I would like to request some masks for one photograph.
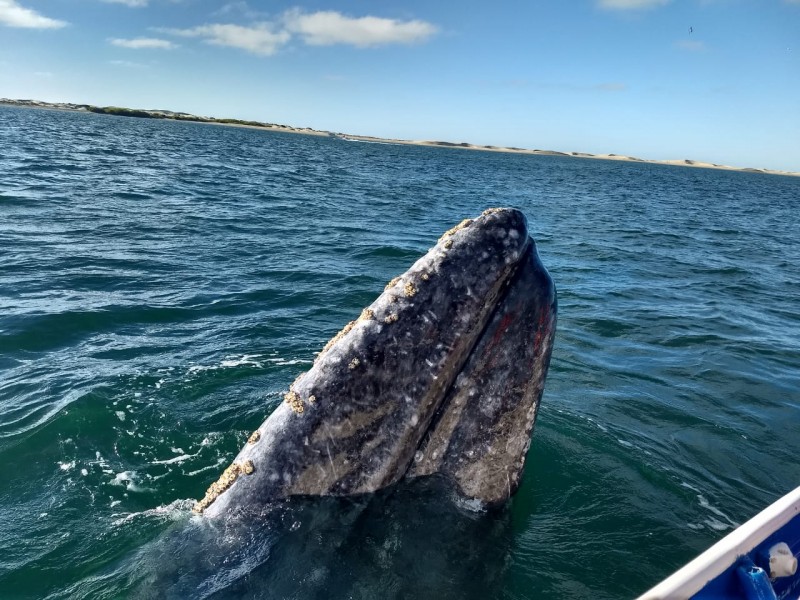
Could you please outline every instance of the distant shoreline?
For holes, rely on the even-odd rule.
[[[309,128],[298,128],[286,125],[234,119],[206,117],[164,110],[147,110],[116,107],[100,107],[86,104],[54,103],[32,100],[16,100],[0,98],[0,104],[28,108],[39,108],[93,113],[127,117],[185,121],[299,134],[329,137],[355,142],[363,142],[406,145],[532,155],[560,156],[564,157],[675,166],[800,177],[800,172],[795,172],[756,168],[736,167],[687,159],[663,160],[652,160],[614,154],[596,154],[495,146],[441,141],[407,140],[339,133]]]

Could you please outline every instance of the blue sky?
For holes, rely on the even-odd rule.
[[[585,152],[626,154],[651,159],[686,158],[735,165],[800,171],[800,0],[571,0],[551,1],[401,0],[391,3],[339,0],[301,2],[201,0],[0,0],[0,97],[168,109],[220,117],[233,117],[359,134]]]

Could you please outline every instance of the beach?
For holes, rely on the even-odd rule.
[[[799,177],[800,172],[787,171],[763,168],[731,166],[704,161],[688,159],[653,160],[612,153],[596,154],[575,151],[565,152],[552,150],[488,145],[480,145],[464,142],[395,139],[365,135],[334,132],[280,124],[255,122],[236,119],[207,117],[164,110],[122,109],[114,107],[99,107],[67,103],[54,103],[32,100],[15,100],[2,98],[0,104],[36,108],[98,112],[104,112],[121,116],[179,120],[234,127],[242,127],[276,132],[331,137],[335,137],[346,141],[431,147],[491,152],[548,156],[559,156],[583,159],[645,163],[649,164],[679,166],[683,167],[747,172]]]

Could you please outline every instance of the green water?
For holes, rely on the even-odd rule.
[[[0,598],[212,597],[217,598],[626,598],[642,592],[779,496],[800,484],[800,292],[798,226],[800,179],[675,167],[374,144],[204,125],[0,107],[0,503]],[[491,206],[515,206],[526,213],[541,256],[559,289],[559,326],[551,367],[521,490],[504,511],[472,512],[426,481],[361,499],[301,501],[280,505],[258,522],[228,530],[189,516],[193,500],[200,497],[328,339],[380,293],[386,281],[406,269],[452,225]]]

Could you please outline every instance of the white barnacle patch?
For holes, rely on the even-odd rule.
[[[360,360],[358,358],[354,357],[350,362],[348,366],[349,369],[352,370],[356,369],[360,364]]]
[[[255,469],[253,462],[249,460],[242,463],[233,463],[224,471],[219,479],[209,487],[204,497],[193,506],[192,511],[198,514],[202,513],[205,509],[209,506],[224,492],[232,486],[241,475],[249,475],[253,473]]]
[[[295,413],[300,414],[304,412],[304,408],[302,400],[300,396],[295,391],[291,390],[286,394],[284,396],[284,402],[286,402]]]

